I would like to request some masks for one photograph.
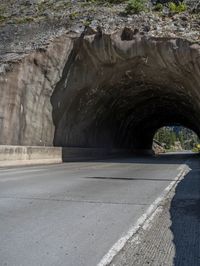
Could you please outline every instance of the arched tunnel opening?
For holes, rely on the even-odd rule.
[[[196,134],[195,132],[190,129],[179,124],[171,124],[160,128],[156,131],[155,135],[154,135],[152,148],[157,154],[161,153],[170,152],[198,152],[199,150],[199,142],[200,144],[199,138]]]
[[[53,118],[55,126],[54,145],[68,147],[88,147],[118,149],[127,149],[134,152],[141,151],[151,151],[155,133],[160,128],[167,125],[181,125],[190,129],[200,136],[200,96],[198,91],[199,81],[196,75],[198,69],[191,60],[197,62],[199,57],[199,50],[186,41],[178,39],[146,39],[140,36],[132,36],[130,40],[123,40],[119,34],[114,36],[102,35],[87,36],[80,40],[71,53],[59,83],[55,89],[51,99],[53,107]]]

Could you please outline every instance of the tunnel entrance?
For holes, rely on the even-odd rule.
[[[84,89],[76,97],[71,105],[68,113],[66,113],[56,128],[55,145],[62,146],[106,148],[128,149],[134,152],[141,151],[148,151],[152,150],[153,138],[158,129],[167,125],[181,125],[194,131],[199,137],[200,133],[200,117],[197,112],[198,106],[192,97],[190,92],[180,87],[168,87],[142,82],[135,82],[133,78],[131,82],[127,79],[121,79],[119,83],[109,87],[106,85],[93,91]]]
[[[89,91],[83,91],[77,97],[71,106],[69,116],[67,113],[65,119],[58,127],[55,141],[57,145],[85,147],[128,149],[134,152],[152,150],[153,138],[158,129],[167,125],[181,125],[192,130],[198,135],[200,135],[200,123],[197,111],[198,108],[187,91],[183,91],[179,88],[168,88],[146,83],[132,82],[121,86],[103,87],[93,92]]]
[[[190,151],[194,151],[194,152],[198,151],[198,145],[200,142],[198,137],[195,132],[187,128],[183,127],[179,125],[172,125],[170,126],[163,127],[159,129],[158,129],[155,135],[154,134],[154,139],[152,148],[155,152],[159,153],[166,152],[175,152]]]
[[[153,138],[158,129],[167,125],[181,125],[190,129],[200,136],[200,95],[198,90],[200,82],[199,69],[196,64],[199,59],[200,49],[187,41],[176,39],[154,38],[147,39],[138,35],[133,35],[129,41],[121,38],[123,32],[111,35],[99,34],[84,37],[76,42],[63,72],[61,80],[57,85],[51,98],[53,109],[53,119],[55,127],[54,145],[58,146],[120,149],[127,149],[134,151],[152,150]]]

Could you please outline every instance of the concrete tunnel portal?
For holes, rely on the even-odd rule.
[[[148,150],[152,148],[153,136],[159,128],[168,125],[181,125],[190,129],[200,136],[200,45],[181,38],[153,37],[143,35],[133,29],[124,28],[123,30],[110,34],[105,34],[99,30],[95,32],[91,30],[85,31],[81,34],[67,33],[53,40],[46,49],[40,49],[23,57],[1,73],[0,86],[2,95],[0,108],[1,118],[0,145],[45,146],[76,147],[117,149]]]
[[[130,29],[125,29],[121,34],[107,35],[89,35],[77,40],[62,74],[62,78],[56,87],[51,99],[53,107],[53,118],[55,126],[54,145],[59,146],[114,148],[137,150],[148,150],[152,149],[153,136],[159,128],[168,125],[181,125],[190,129],[200,136],[200,75],[199,67],[200,49],[187,41],[179,39],[155,38],[147,39],[141,36],[134,36]]]

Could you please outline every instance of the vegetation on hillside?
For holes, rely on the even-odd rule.
[[[192,131],[186,128],[182,127],[162,127],[162,128],[158,130],[154,137],[155,139],[156,140],[162,144],[166,150],[171,150],[169,151],[178,150],[191,150],[196,149],[197,146],[200,141],[197,135]]]
[[[84,15],[85,11],[84,8],[94,8],[96,11],[103,6],[107,6],[111,8],[115,8],[115,6],[119,6],[120,11],[119,14],[127,15],[131,15],[138,14],[142,12],[147,12],[152,11],[165,16],[184,12],[186,11],[191,13],[195,10],[199,10],[199,8],[194,9],[190,7],[190,5],[185,3],[181,1],[174,0],[166,1],[162,3],[158,0],[102,0],[49,0],[37,1],[25,0],[17,1],[11,0],[7,1],[3,0],[0,3],[0,26],[6,23],[13,24],[22,24],[32,22],[36,22],[47,19],[60,19],[65,15],[73,20],[74,18],[74,12],[78,14]],[[73,10],[77,7],[76,11]]]
[[[137,14],[143,11],[145,11],[147,3],[147,1],[145,0],[129,0],[125,9],[126,13],[129,14]]]

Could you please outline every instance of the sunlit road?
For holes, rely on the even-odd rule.
[[[97,265],[102,258],[116,241],[133,225],[149,206],[175,178],[180,171],[179,167],[188,159],[192,159],[192,154],[174,155],[165,155],[154,158],[135,158],[76,163],[69,163],[58,165],[10,168],[0,168],[0,265],[19,266],[57,265],[90,266]]]

